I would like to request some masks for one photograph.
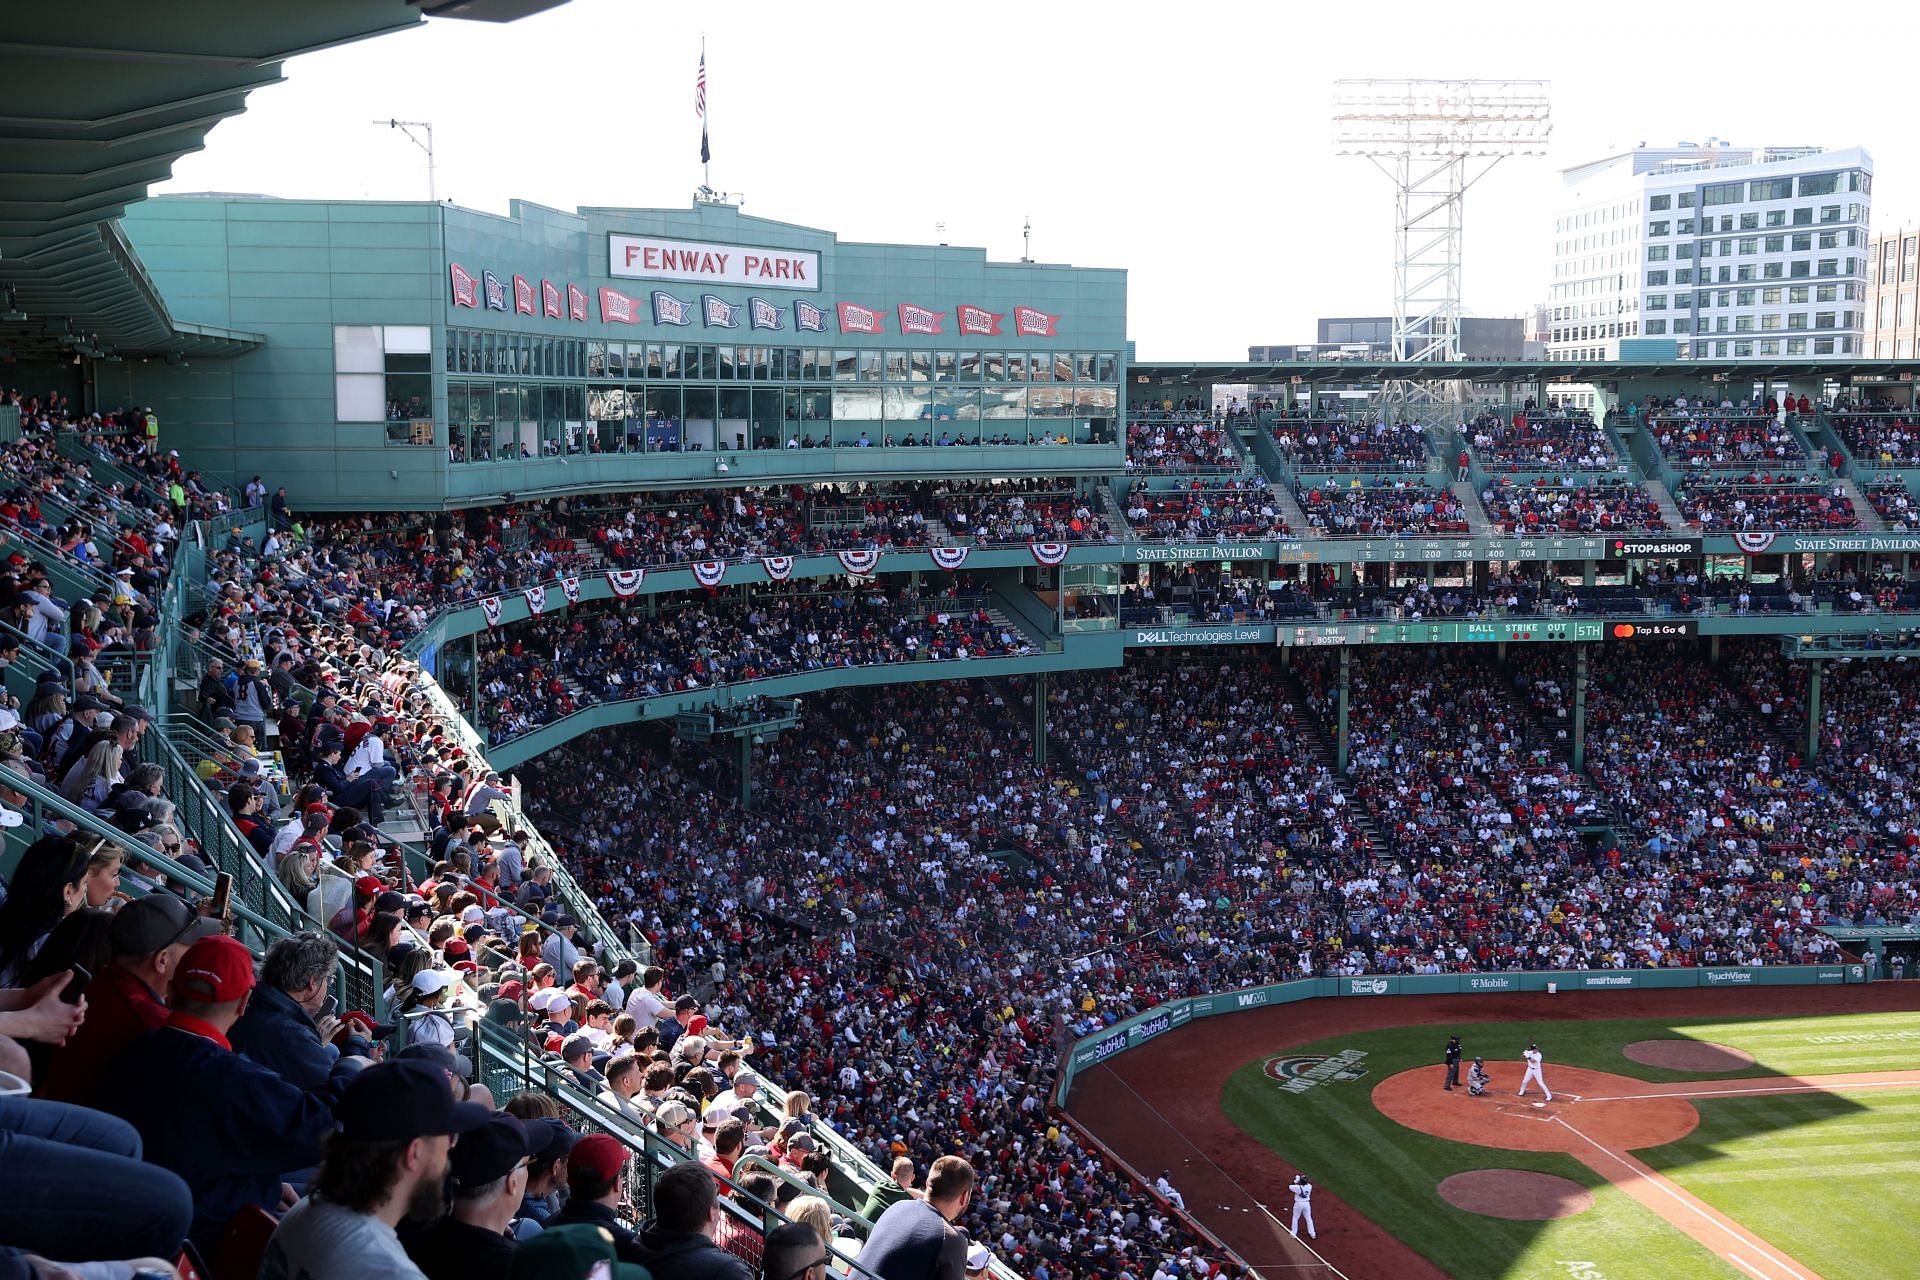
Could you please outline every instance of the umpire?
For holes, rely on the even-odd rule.
[[[1445,1050],[1445,1063],[1446,1069],[1444,1089],[1450,1091],[1459,1085],[1461,1064],[1463,1053],[1460,1040],[1457,1034],[1449,1037]]]

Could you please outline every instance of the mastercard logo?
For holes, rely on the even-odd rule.
[[[1611,633],[1613,638],[1620,639],[1630,638],[1637,634],[1637,629],[1633,624],[1625,623],[1618,623],[1613,626]]]

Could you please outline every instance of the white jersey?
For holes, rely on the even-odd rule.
[[[1543,1060],[1543,1055],[1536,1048],[1529,1048],[1523,1055],[1529,1072],[1538,1072]]]
[[[1304,1204],[1310,1202],[1313,1192],[1313,1187],[1311,1183],[1306,1181],[1296,1181],[1290,1185],[1289,1189],[1293,1194],[1296,1204]]]

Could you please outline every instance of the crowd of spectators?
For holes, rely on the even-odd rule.
[[[1291,531],[1268,484],[1261,479],[1195,480],[1175,488],[1154,488],[1145,480],[1134,481],[1124,504],[1127,522],[1135,537],[1156,540],[1197,541],[1255,540],[1285,536]]]
[[[1807,452],[1792,428],[1776,416],[1703,408],[1697,411],[1661,409],[1654,412],[1648,427],[1665,460],[1688,469],[1790,468],[1808,461]]]
[[[1518,484],[1501,478],[1486,488],[1479,495],[1489,519],[1507,534],[1602,534],[1620,531],[1660,531],[1668,527],[1657,503],[1643,487],[1632,483],[1588,484],[1546,480]]]
[[[1296,470],[1425,472],[1429,462],[1429,438],[1424,425],[1417,422],[1396,423],[1331,417],[1314,419],[1284,419],[1272,428],[1273,441]]]
[[[1244,460],[1225,420],[1199,410],[1152,413],[1130,417],[1127,434],[1127,466],[1129,471],[1177,473],[1225,469],[1240,470]]]
[[[1828,420],[1856,463],[1867,467],[1920,468],[1920,420],[1911,412],[1834,413]]]
[[[1384,537],[1461,534],[1470,530],[1464,504],[1448,489],[1415,481],[1379,480],[1366,484],[1355,478],[1342,487],[1335,476],[1324,484],[1294,485],[1294,496],[1310,527],[1331,536]]]
[[[1845,531],[1859,528],[1859,517],[1843,484],[1753,471],[1740,477],[1691,475],[1673,496],[1685,520],[1709,535],[1755,531]]]
[[[1870,504],[1889,530],[1904,531],[1920,530],[1920,506],[1905,481],[1896,476],[1888,476],[1878,481],[1861,486]]]
[[[1597,423],[1587,411],[1554,406],[1543,410],[1530,401],[1513,413],[1485,412],[1463,426],[1461,434],[1483,470],[1495,472],[1548,471],[1559,473],[1612,470],[1618,460],[1603,426]]]

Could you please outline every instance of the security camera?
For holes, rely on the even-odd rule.
[[[728,464],[724,458],[718,458],[716,461],[716,472],[720,474],[724,474],[728,473],[730,469]]]

